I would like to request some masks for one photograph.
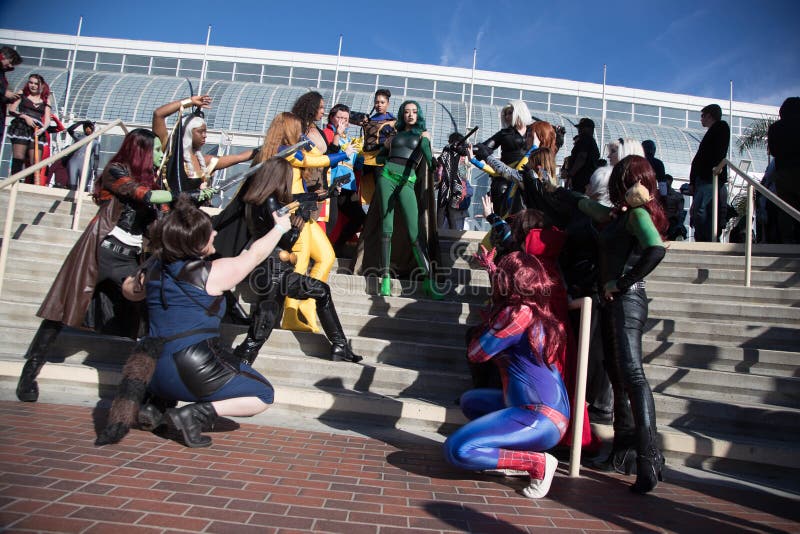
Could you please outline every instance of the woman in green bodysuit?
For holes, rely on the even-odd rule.
[[[442,298],[435,290],[431,278],[431,266],[426,244],[421,241],[419,235],[419,210],[415,188],[417,177],[415,170],[424,157],[428,167],[432,164],[430,137],[425,127],[425,120],[417,102],[409,100],[400,105],[396,127],[398,132],[389,142],[385,166],[377,182],[377,193],[381,209],[381,249],[382,253],[380,295],[388,297],[391,293],[390,269],[392,236],[394,229],[394,209],[399,208],[406,223],[409,238],[417,265],[423,271],[425,292],[433,298]]]

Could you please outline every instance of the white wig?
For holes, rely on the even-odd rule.
[[[182,141],[183,149],[183,156],[184,160],[187,164],[188,169],[192,171],[191,176],[196,178],[205,174],[206,170],[206,166],[204,157],[200,150],[195,151],[200,166],[200,170],[194,169],[191,157],[193,146],[193,134],[194,130],[205,125],[205,120],[199,116],[194,116],[184,124],[184,133]]]
[[[501,125],[502,128],[506,128],[510,126],[517,128],[522,127],[526,127],[534,121],[527,106],[522,100],[512,100],[502,108],[500,113]],[[508,108],[513,109],[512,120],[509,122],[505,120],[503,113]]]
[[[613,166],[609,164],[605,166],[597,168],[591,176],[585,192],[588,197],[606,206],[612,207],[609,195],[608,185]]]
[[[645,157],[644,149],[639,141],[631,138],[621,138],[619,141],[619,150],[618,154],[620,160],[631,155],[635,155]]]

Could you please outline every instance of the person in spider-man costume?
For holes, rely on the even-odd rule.
[[[471,421],[449,437],[444,444],[445,457],[452,465],[471,470],[527,470],[532,482],[522,492],[530,498],[541,498],[548,493],[558,462],[552,455],[540,452],[554,447],[565,433],[569,418],[569,402],[563,381],[556,367],[552,363],[566,341],[564,326],[552,315],[547,305],[553,283],[538,259],[519,250],[502,258],[495,267],[492,254],[486,254],[480,259],[489,270],[492,283],[492,305],[483,324],[474,329],[468,347],[468,357],[473,363],[493,359],[501,374],[503,389],[474,389],[462,395],[460,402],[463,412]]]

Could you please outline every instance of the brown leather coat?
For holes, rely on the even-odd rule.
[[[98,248],[100,244],[114,227],[122,212],[124,206],[115,196],[101,205],[97,213],[73,247],[55,278],[51,287],[37,313],[39,317],[59,322],[75,328],[87,328],[84,319],[95,291],[98,273]]]

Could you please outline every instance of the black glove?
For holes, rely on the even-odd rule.
[[[493,153],[484,143],[479,143],[473,146],[473,153],[478,161],[483,161],[489,157]]]
[[[654,270],[665,256],[666,249],[662,246],[652,246],[644,249],[641,254],[639,259],[629,272],[623,275],[618,279],[616,284],[618,289],[623,292],[636,283],[644,279],[648,274]]]
[[[258,156],[261,150],[261,147],[257,147],[252,150],[252,154],[250,158],[252,160],[256,159]]]

